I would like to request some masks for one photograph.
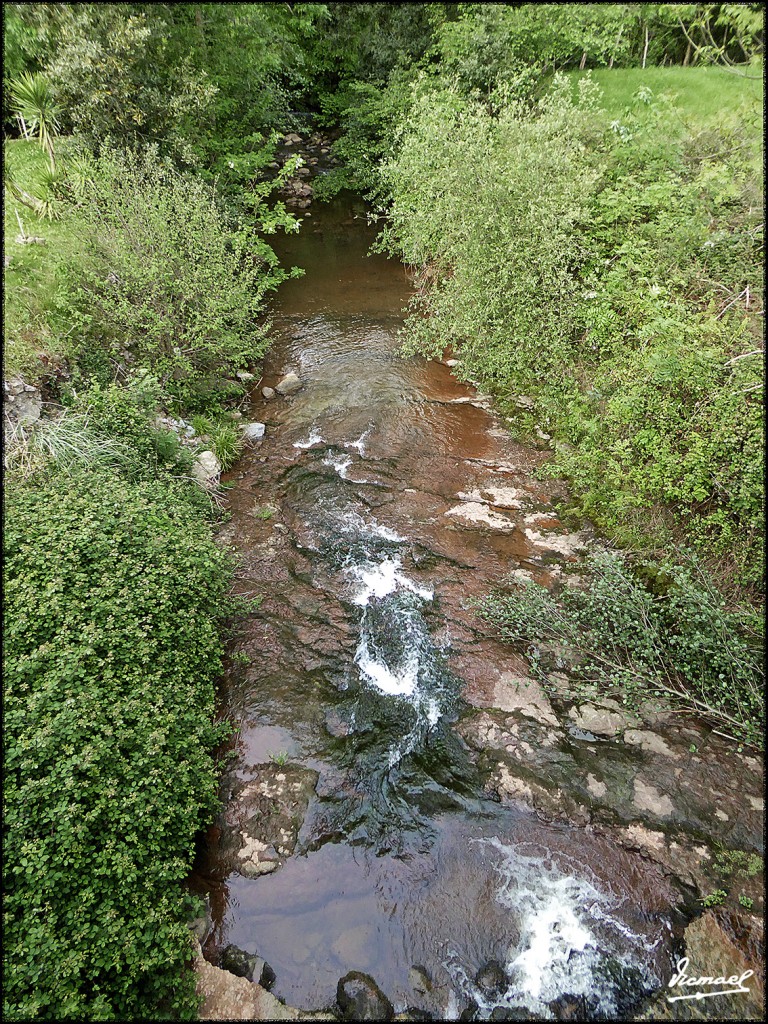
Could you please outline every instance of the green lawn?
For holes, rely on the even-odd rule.
[[[4,377],[22,374],[30,381],[36,381],[45,370],[37,353],[44,353],[54,360],[66,356],[68,339],[56,335],[48,323],[48,314],[53,305],[57,283],[56,268],[60,261],[69,257],[74,250],[78,224],[77,214],[67,207],[60,220],[52,221],[41,219],[30,209],[15,199],[6,188],[4,218],[4,251],[6,259],[10,258],[10,265],[4,269]],[[46,167],[46,158],[37,143],[11,139],[5,143],[5,158],[20,186],[28,190],[33,187],[38,173]],[[20,233],[17,215],[21,218],[25,234],[45,238],[45,244],[22,244],[16,240]]]
[[[589,73],[603,91],[603,105],[610,116],[617,117],[633,103],[633,97],[641,87],[650,88],[655,97],[669,99],[686,115],[699,123],[715,120],[726,111],[731,113],[752,109],[759,114],[763,105],[763,82],[761,77],[747,78],[719,67],[685,67],[675,66],[620,69],[598,69],[587,72],[570,72],[574,82]],[[760,72],[751,70],[749,75],[758,76]]]

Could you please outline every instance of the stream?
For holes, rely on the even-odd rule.
[[[212,922],[202,948],[214,965],[228,944],[257,953],[275,970],[274,995],[307,1012],[333,1007],[339,980],[351,970],[370,974],[400,1014],[414,1007],[436,1019],[623,1018],[669,977],[682,932],[681,895],[653,864],[585,828],[545,820],[490,791],[481,761],[457,728],[474,707],[493,707],[497,672],[523,673],[521,659],[483,630],[468,603],[513,570],[548,586],[578,556],[557,540],[565,534],[553,506],[562,485],[534,478],[547,450],[517,444],[478,392],[457,381],[445,362],[400,358],[396,352],[411,284],[402,264],[368,252],[376,234],[361,200],[342,198],[314,209],[299,233],[276,245],[284,264],[305,267],[306,276],[283,284],[273,309],[273,345],[246,415],[266,424],[266,434],[225,477],[231,518],[221,536],[238,554],[237,590],[264,599],[233,639],[222,695],[223,710],[238,726],[223,784],[227,807],[210,832],[194,880],[208,898]],[[240,845],[244,818],[266,814],[242,802],[254,786],[296,780],[295,836],[281,819],[283,839],[255,869],[244,870]],[[293,370],[303,379],[301,391],[265,400],[260,391]]]

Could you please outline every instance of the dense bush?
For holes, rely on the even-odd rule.
[[[71,467],[70,473],[54,472],[44,485],[10,484],[6,496],[4,591],[5,680],[5,1019],[193,1019],[196,1007],[185,918],[190,912],[180,886],[189,871],[196,832],[208,821],[215,805],[216,777],[210,751],[221,734],[213,724],[213,681],[221,666],[217,623],[228,578],[228,557],[212,543],[209,528],[181,482],[150,480],[130,482],[114,470],[98,466],[84,472]]]
[[[728,735],[762,747],[764,740],[763,668],[760,647],[760,622],[755,614],[729,611],[696,560],[690,557],[685,566],[668,561],[630,563],[621,555],[604,552],[592,556],[583,567],[589,583],[585,589],[566,587],[558,599],[535,583],[514,581],[510,591],[500,591],[479,603],[481,615],[496,625],[505,640],[523,646],[537,670],[568,666],[578,691],[613,696],[636,708],[653,696],[696,714],[703,714]]]
[[[538,103],[495,95],[496,110],[445,88],[415,99],[395,157],[383,169],[384,186],[392,196],[391,222],[382,240],[423,272],[408,325],[408,349],[436,355],[450,344],[461,356],[464,376],[481,382],[503,400],[523,391],[536,400],[540,425],[553,435],[556,457],[549,469],[575,481],[576,508],[626,544],[668,543],[670,525],[659,509],[672,510],[672,530],[683,530],[702,553],[730,559],[742,584],[759,585],[762,578],[762,415],[761,411],[762,195],[758,134],[751,112],[734,112],[706,126],[685,130],[680,114],[644,91],[624,117],[607,125],[588,83],[581,82],[582,95],[574,100],[567,80],[558,78]]]
[[[150,368],[170,395],[189,408],[211,406],[238,389],[226,376],[261,357],[267,345],[263,308],[264,299],[288,274],[280,269],[273,251],[253,230],[232,230],[217,206],[212,190],[199,180],[183,176],[148,153],[143,157],[113,154],[98,161],[82,213],[87,223],[82,240],[82,251],[70,264],[63,286],[62,314],[66,328],[79,332],[81,340],[76,360],[85,371],[111,380],[116,366]],[[263,209],[259,213],[262,231],[294,226],[288,214]]]

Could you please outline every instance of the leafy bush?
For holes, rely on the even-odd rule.
[[[584,589],[566,588],[558,599],[543,588],[529,581],[515,582],[512,591],[494,594],[478,604],[480,614],[498,627],[503,640],[525,646],[534,667],[541,671],[549,658],[568,664],[577,684],[587,692],[616,696],[635,708],[644,701],[658,696],[690,711],[707,716],[728,734],[761,747],[764,729],[763,676],[760,625],[754,613],[727,610],[701,566],[692,556],[687,566],[646,561],[631,565],[619,554],[604,552],[591,556],[586,566],[590,584]]]
[[[43,486],[8,485],[4,575],[5,704],[5,1019],[195,1019],[197,1006],[189,963],[188,901],[180,889],[191,863],[195,833],[208,821],[216,804],[216,776],[209,752],[222,736],[213,723],[213,682],[221,667],[217,623],[229,575],[228,557],[211,541],[210,530],[180,482],[128,481],[109,468],[94,466],[88,472],[54,473]]]
[[[63,287],[62,315],[69,328],[80,332],[79,362],[95,374],[101,358],[101,376],[106,377],[110,364],[152,369],[166,392],[188,408],[216,405],[227,395],[240,390],[226,376],[261,357],[267,345],[267,327],[261,315],[265,296],[287,277],[272,250],[253,231],[233,230],[226,224],[209,187],[162,164],[151,151],[143,157],[113,154],[99,160],[83,213],[87,221],[82,250],[72,262]],[[292,218],[277,215],[264,227],[293,226]]]
[[[86,390],[69,398],[70,405],[85,417],[91,430],[98,435],[118,440],[129,446],[134,455],[132,477],[155,478],[160,472],[179,476],[188,475],[192,469],[193,456],[182,446],[175,432],[157,427],[154,422],[161,395],[158,381],[150,375],[140,371],[121,386],[114,383],[104,388],[97,381]]]
[[[224,471],[228,470],[238,459],[243,451],[244,445],[243,433],[239,426],[229,419],[223,418],[214,419],[209,417],[196,416],[192,419],[192,424],[198,435],[206,435],[210,438],[214,452]]]
[[[470,101],[454,89],[436,87],[415,99],[394,155],[381,169],[382,187],[391,197],[390,223],[380,242],[421,271],[408,322],[405,350],[436,356],[450,345],[462,358],[461,372],[505,401],[521,391],[535,399],[541,426],[552,436],[556,454],[547,471],[572,479],[575,513],[589,517],[620,542],[652,549],[682,535],[706,555],[724,560],[738,585],[759,589],[763,580],[762,283],[762,178],[758,159],[760,138],[752,110],[736,111],[688,130],[678,111],[644,91],[620,119],[608,122],[587,79],[575,98],[564,79],[556,75],[548,92],[533,102],[498,89],[491,103]]]

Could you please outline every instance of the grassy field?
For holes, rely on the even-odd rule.
[[[49,327],[49,314],[54,304],[57,287],[57,266],[74,251],[79,219],[70,208],[66,208],[61,219],[53,221],[37,217],[33,211],[15,199],[6,188],[4,218],[4,255],[11,265],[4,267],[4,374],[6,378],[21,374],[32,383],[44,373],[45,368],[39,357],[42,352],[54,361],[67,355],[67,338],[58,335]],[[10,140],[5,143],[5,157],[21,187],[28,190],[34,186],[37,176],[46,166],[46,158],[37,143],[23,140]],[[25,244],[18,241],[20,226],[17,217],[21,219],[25,234],[43,238],[45,243]]]
[[[603,92],[602,104],[610,116],[617,117],[633,103],[633,97],[643,87],[651,89],[654,97],[671,100],[683,114],[700,123],[716,120],[725,113],[735,113],[740,110],[751,110],[761,113],[763,104],[763,82],[761,77],[747,78],[719,67],[685,67],[675,66],[620,69],[598,69],[587,72],[570,72],[574,84],[587,73],[599,84]],[[758,71],[750,71],[750,75],[759,75]]]

